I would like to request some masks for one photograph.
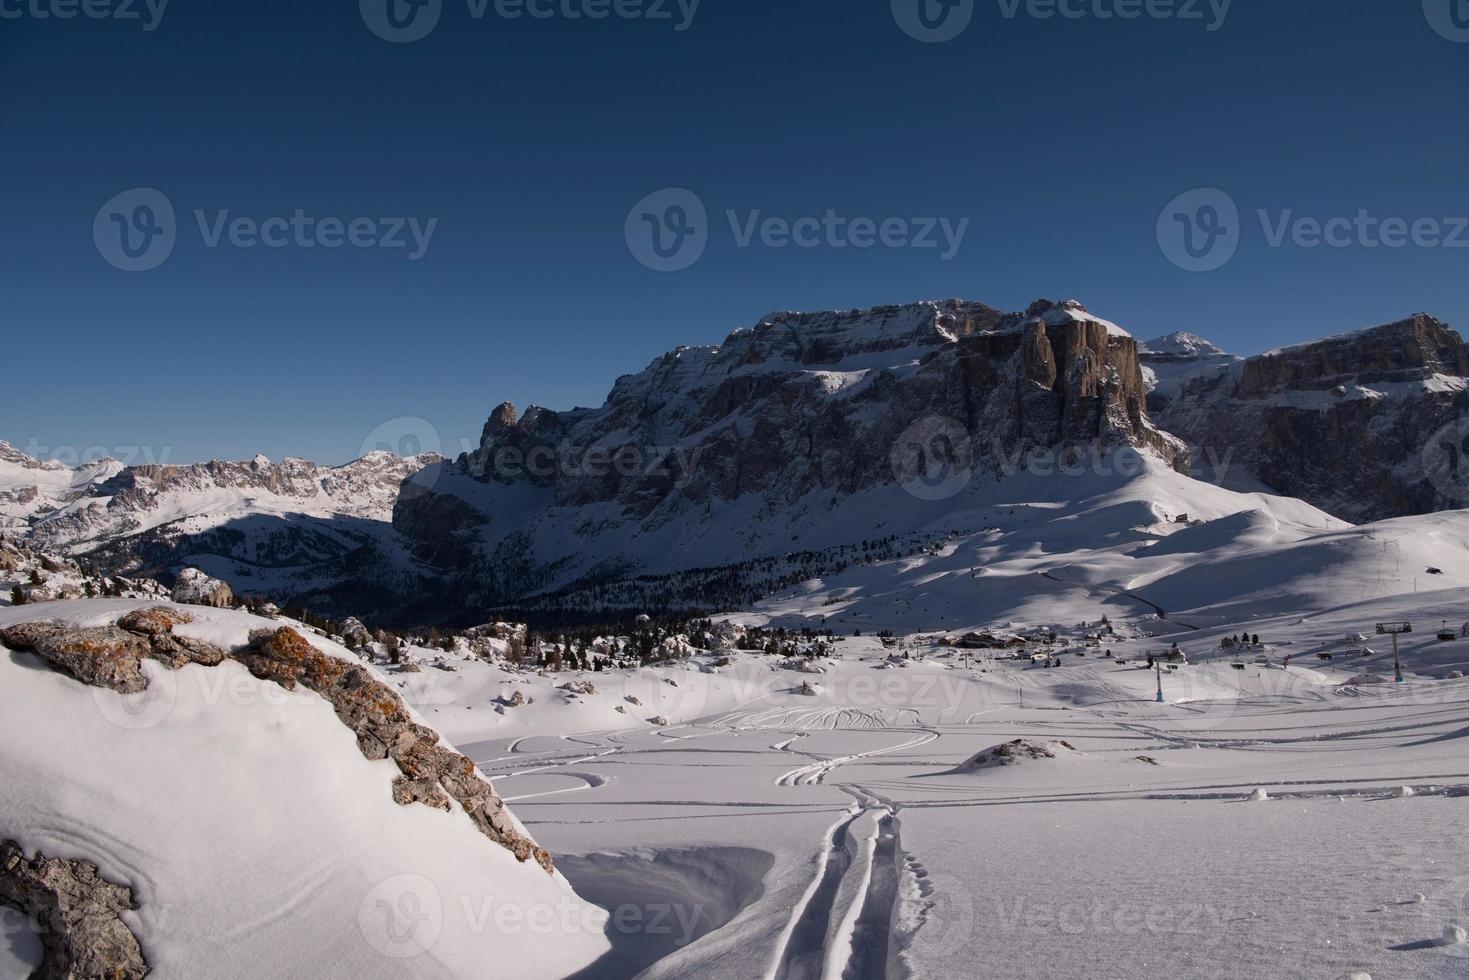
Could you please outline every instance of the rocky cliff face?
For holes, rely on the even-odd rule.
[[[1148,421],[1136,341],[1075,303],[1039,302],[1022,314],[1003,315],[983,305],[953,301],[846,313],[778,314],[716,348],[681,349],[662,357],[641,374],[619,380],[603,409],[558,413],[534,407],[521,416],[507,403],[490,416],[478,450],[459,459],[458,469],[484,483],[526,483],[549,489],[562,507],[612,503],[626,516],[645,518],[675,501],[733,500],[754,492],[778,505],[817,489],[848,493],[895,481],[890,452],[906,428],[927,417],[958,422],[973,441],[977,460],[994,466],[1032,449],[1084,448],[1099,444],[1149,446],[1167,455],[1174,448]]]
[[[1159,424],[1215,458],[1224,458],[1282,494],[1300,497],[1344,519],[1361,522],[1465,505],[1457,492],[1458,422],[1469,407],[1469,350],[1458,333],[1424,313],[1399,322],[1268,353],[1188,377],[1157,414]],[[1454,449],[1452,478],[1434,472],[1434,455],[1445,441]]]
[[[726,564],[804,544],[828,546],[870,538],[887,520],[855,522],[841,515],[847,503],[896,491],[897,521],[935,512],[927,504],[960,497],[970,485],[1024,468],[1028,454],[1081,454],[1130,445],[1174,459],[1181,447],[1149,422],[1138,346],[1132,337],[1073,302],[1039,301],[1022,313],[1004,314],[983,304],[950,301],[837,313],[775,315],[711,348],[680,348],[616,383],[604,407],[563,412],[503,405],[489,417],[478,450],[408,481],[394,514],[394,524],[424,560],[475,579],[474,602],[502,603],[588,575],[603,577]],[[904,495],[914,477],[942,484],[942,494],[927,482]]]

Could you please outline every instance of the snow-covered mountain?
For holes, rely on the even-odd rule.
[[[1469,350],[1458,333],[1425,313],[1401,321],[1264,353],[1238,362],[1193,360],[1198,369],[1174,380],[1164,399],[1153,399],[1157,424],[1195,446],[1194,454],[1221,460],[1280,493],[1302,498],[1344,519],[1362,521],[1430,512],[1469,504],[1469,471],[1460,479],[1459,464],[1469,432],[1463,420],[1469,408]]]
[[[422,560],[442,570],[454,607],[512,606],[540,593],[570,588],[605,590],[574,605],[606,606],[608,584],[655,575],[680,575],[689,600],[722,603],[742,600],[754,590],[750,564],[803,551],[823,552],[827,562],[862,558],[833,550],[951,530],[950,516],[975,489],[1018,471],[1126,447],[1172,461],[1181,447],[1149,422],[1136,341],[1128,333],[1075,303],[1039,301],[1022,313],[1003,314],[982,304],[952,301],[837,313],[773,315],[713,348],[681,348],[617,383],[603,407],[560,413],[533,407],[521,415],[505,404],[490,418],[477,451],[424,470],[405,485],[393,523]],[[653,595],[629,595],[630,608],[670,597],[661,582]]]
[[[384,521],[389,519],[403,479],[440,458],[432,454],[404,458],[385,452],[375,452],[340,467],[326,467],[298,458],[275,463],[261,455],[248,462],[213,461],[189,465],[145,465],[120,468],[106,478],[87,483],[90,494],[55,509],[37,521],[30,535],[39,544],[51,550],[71,550],[172,525],[179,531],[196,534],[246,514],[295,514],[324,517],[338,516]]]
[[[72,468],[55,461],[38,459],[28,455],[7,442],[0,440],[0,529],[23,529],[33,519],[89,494],[94,486],[122,472],[123,465],[114,459],[105,459]]]
[[[0,458],[0,500],[7,500],[12,526],[40,550],[86,559],[114,574],[170,577],[184,566],[196,566],[229,581],[237,590],[293,599],[352,580],[351,591],[364,596],[373,588],[395,590],[414,580],[388,523],[401,485],[408,476],[441,459],[431,454],[405,458],[379,451],[342,466],[328,467],[296,458],[274,463],[261,455],[248,462],[215,461],[188,465],[146,465],[123,467],[111,460],[73,470],[54,462],[35,460],[9,446]]]
[[[1148,410],[1155,415],[1163,411],[1167,405],[1178,397],[1185,382],[1197,376],[1232,366],[1244,358],[1229,353],[1212,342],[1188,332],[1177,332],[1140,344],[1139,353],[1148,390]]]

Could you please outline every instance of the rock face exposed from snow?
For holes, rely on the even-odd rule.
[[[1464,434],[1452,429],[1469,406],[1469,350],[1458,333],[1424,313],[1405,320],[1359,332],[1274,351],[1184,379],[1156,416],[1160,426],[1221,458],[1230,452],[1233,463],[1282,494],[1300,497],[1340,517],[1359,522],[1462,506],[1429,478],[1424,459],[1445,433],[1455,455]]]
[[[184,568],[177,577],[172,592],[173,601],[185,604],[204,605],[227,609],[233,603],[233,592],[227,584],[211,577],[196,568]]]
[[[548,871],[554,870],[551,856],[518,828],[500,800],[469,759],[440,744],[436,733],[410,719],[401,698],[359,666],[322,654],[290,627],[252,632],[250,646],[235,656],[259,679],[274,681],[292,691],[298,682],[330,701],[339,717],[354,733],[364,757],[374,760],[391,758],[401,771],[393,784],[393,799],[401,805],[420,803],[445,811],[452,810],[451,798],[485,836],[508,849],[522,862],[533,859]]]
[[[956,774],[976,772],[987,769],[1017,765],[1026,760],[1045,760],[1056,759],[1059,752],[1074,752],[1074,747],[1064,741],[1043,742],[1031,739],[1017,739],[980,752],[951,771]]]
[[[39,853],[29,858],[13,840],[0,841],[0,902],[30,917],[38,925],[45,958],[32,980],[71,980],[75,978],[108,978],[112,980],[140,980],[149,973],[139,942],[119,913],[138,909],[129,888],[101,878],[96,866],[83,861],[49,858]]]
[[[732,335],[720,347],[679,349],[617,383],[603,407],[563,412],[503,405],[490,416],[477,450],[405,483],[393,522],[422,560],[473,580],[472,604],[496,605],[591,574],[604,578],[643,570],[717,566],[790,549],[794,539],[843,544],[872,536],[875,527],[834,513],[856,497],[895,492],[894,502],[916,502],[902,490],[904,453],[961,479],[944,497],[959,496],[971,475],[987,481],[1024,466],[1026,453],[1054,454],[1130,445],[1173,459],[1179,446],[1149,422],[1137,344],[1128,334],[1075,303],[1039,301],[1022,313],[1005,314],[981,304],[951,300],[844,313],[778,314]]]

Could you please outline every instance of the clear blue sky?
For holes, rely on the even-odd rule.
[[[1469,214],[1469,46],[1435,34],[1416,0],[1236,0],[1219,31],[1197,21],[1005,18],[1000,0],[978,0],[969,29],[949,43],[920,44],[898,29],[888,0],[704,0],[685,32],[664,21],[471,18],[465,0],[446,0],[438,29],[417,43],[389,44],[369,32],[354,2],[172,0],[155,31],[117,20],[0,19],[0,183],[5,392],[0,438],[34,448],[147,446],[175,461],[267,453],[345,462],[378,424],[406,415],[428,419],[453,453],[501,400],[561,407],[600,403],[614,380],[678,344],[708,344],[776,309],[827,309],[959,295],[1013,310],[1039,297],[1074,297],[1143,338],[1186,328],[1243,353],[1426,310],[1469,328],[1469,249],[1268,248],[1254,211],[1437,219]],[[439,219],[429,251],[415,263],[400,249],[205,248],[191,212]],[[958,256],[943,262],[933,249],[738,248],[723,221],[725,208],[774,216],[945,217],[972,222]],[[623,237],[629,208],[665,186],[695,190],[715,220],[707,254],[687,271],[658,274],[635,261]],[[1183,272],[1159,248],[1155,226],[1169,200],[1197,186],[1227,189],[1245,216],[1236,258],[1213,273]],[[159,269],[127,274],[104,262],[93,242],[93,219],[109,197],[136,186],[161,189],[178,209],[178,245]]]

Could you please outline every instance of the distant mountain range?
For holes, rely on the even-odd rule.
[[[952,533],[982,530],[976,502],[1016,473],[1057,474],[1052,497],[1066,500],[1066,474],[1117,466],[1140,454],[1231,488],[1278,491],[1354,523],[1457,507],[1460,420],[1469,404],[1469,351],[1457,333],[1428,315],[1243,359],[1186,332],[1143,343],[1075,302],[1039,301],[1017,314],[952,299],[847,312],[774,314],[715,347],[677,349],[616,384],[603,407],[562,412],[502,405],[491,414],[477,449],[454,460],[375,453],[340,468],[293,460],[126,467],[109,460],[76,469],[38,460],[0,442],[0,526],[46,550],[86,558],[112,573],[169,577],[185,566],[197,566],[244,592],[411,625],[480,621],[496,611],[552,620],[607,617],[638,610],[739,608],[775,591],[849,567],[918,552]]]

